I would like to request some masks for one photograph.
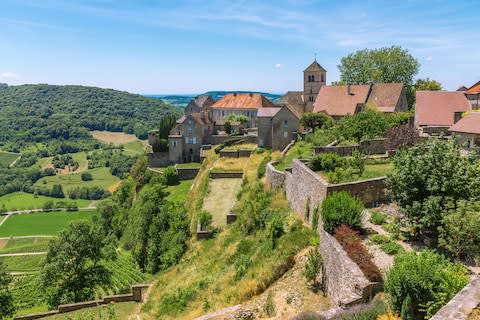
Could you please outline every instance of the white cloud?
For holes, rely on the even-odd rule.
[[[20,78],[21,77],[17,74],[12,72],[3,72],[1,73],[0,74],[0,79],[5,80],[15,80]]]
[[[431,61],[434,59],[430,56],[429,56],[424,59],[427,61]]]
[[[282,64],[278,63],[277,64],[276,63],[274,67],[277,69],[278,69],[282,67]]]
[[[337,45],[342,46],[351,46],[353,44],[353,40],[349,39],[345,40],[339,41],[338,40]]]

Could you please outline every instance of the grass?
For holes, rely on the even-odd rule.
[[[89,181],[81,181],[81,173],[77,173],[51,176],[44,177],[39,180],[35,183],[35,186],[42,186],[51,189],[54,184],[58,184],[62,185],[64,192],[72,188],[79,187],[92,187],[94,186],[102,188],[106,190],[112,185],[121,180],[117,177],[112,175],[110,172],[109,168],[104,167],[100,168],[96,168],[85,171],[92,174],[93,180]]]
[[[385,176],[392,171],[394,167],[393,163],[389,162],[387,163],[369,164],[365,164],[365,168],[363,174],[359,175],[358,173],[354,173],[348,176],[341,180],[341,183],[345,183],[364,180],[381,177]],[[319,171],[318,173],[324,180],[329,181],[327,173],[323,171]]]
[[[212,215],[212,222],[213,226],[218,227],[226,225],[226,216],[235,204],[237,195],[241,188],[242,179],[211,179],[209,182],[209,191],[204,201],[202,209],[211,213]]]
[[[21,210],[39,209],[43,208],[44,204],[49,201],[57,202],[62,201],[68,203],[76,203],[78,207],[87,207],[91,201],[78,199],[79,200],[73,200],[66,198],[62,199],[50,197],[39,195],[35,197],[33,194],[21,192],[15,192],[0,197],[0,207],[4,206],[8,211]]]
[[[185,203],[186,200],[194,180],[190,180],[181,180],[178,185],[168,186],[165,190],[170,193],[167,197],[167,200],[175,202]]]
[[[176,168],[189,169],[197,169],[201,168],[201,163],[193,162],[189,162],[191,163],[186,163],[178,164],[177,163]]]
[[[254,150],[258,147],[257,144],[251,143],[245,143],[241,144],[236,144],[229,146],[224,147],[222,150],[224,151],[228,151],[247,150]]]
[[[478,307],[474,309],[472,313],[469,315],[468,320],[480,320],[480,304]]]
[[[123,144],[124,148],[124,154],[132,156],[140,155],[144,154],[146,149],[144,144],[142,141],[138,140],[134,141]]]
[[[105,305],[81,310],[74,311],[67,313],[59,314],[52,316],[44,318],[45,319],[72,320],[97,319],[118,319],[122,320],[131,319],[130,315],[134,314],[135,312],[141,305],[140,303],[132,302],[125,302],[121,303],[117,303],[109,305]],[[110,318],[113,313],[117,318],[114,317]]]
[[[4,152],[0,151],[0,167],[7,167],[21,155],[16,153]]]
[[[95,139],[99,140],[108,144],[111,143],[115,145],[119,145],[126,144],[132,142],[139,141],[137,137],[135,135],[122,132],[118,132],[102,131],[95,130],[90,132]]]
[[[45,259],[45,255],[32,255],[30,256],[27,255],[23,256],[18,256],[0,257],[0,262],[3,263],[7,272],[35,272],[40,270],[42,265],[43,260]]]
[[[236,171],[243,171],[244,168],[247,163],[249,158],[218,158],[213,165],[213,171],[217,172]]]
[[[285,156],[282,158],[280,160],[274,167],[278,170],[283,171],[292,165],[294,159],[307,158],[311,157],[313,153],[313,145],[309,143],[302,142],[298,142],[293,146],[292,146]]]
[[[96,213],[96,210],[84,210],[86,211],[72,212],[67,212],[63,211],[57,212],[38,213],[15,215],[9,217],[1,227],[0,225],[0,237],[22,236],[41,235],[57,235],[66,225],[72,221],[81,220],[91,220]]]
[[[18,239],[9,239],[7,243],[4,247],[0,249],[0,254],[18,253],[33,252],[43,252],[47,251],[50,238],[20,238]]]

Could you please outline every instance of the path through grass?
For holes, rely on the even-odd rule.
[[[0,167],[7,167],[15,161],[20,155],[21,154],[0,151]]]
[[[226,216],[233,207],[236,201],[236,197],[241,187],[242,179],[211,179],[209,183],[209,192],[204,201],[202,209],[211,213],[213,218],[212,224],[217,227],[226,225]]]

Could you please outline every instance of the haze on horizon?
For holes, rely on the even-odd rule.
[[[340,2],[304,0],[272,1],[235,1],[221,0],[206,3],[198,0],[163,1],[65,0],[3,0],[0,15],[0,83],[16,84],[35,83],[90,85],[147,94],[171,94],[198,93],[215,90],[247,90],[277,93],[302,89],[302,70],[311,63],[316,52],[318,61],[327,71],[327,83],[339,79],[337,65],[342,57],[359,49],[398,45],[409,50],[421,64],[418,78],[429,77],[441,82],[445,89],[454,90],[463,85],[469,86],[480,79],[480,64],[477,32],[480,19],[480,3],[474,0],[450,1],[415,1],[387,2],[376,0],[367,2],[347,1]]]

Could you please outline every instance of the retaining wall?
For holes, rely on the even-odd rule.
[[[470,283],[466,286],[456,295],[442,308],[430,319],[432,320],[466,320],[475,308],[480,305],[480,276],[475,276]]]
[[[156,152],[152,153],[148,153],[147,155],[148,159],[148,166],[151,167],[164,167],[169,165],[170,164],[169,157],[169,153],[167,152]]]
[[[200,169],[198,168],[176,168],[178,173],[179,179],[181,180],[185,180],[194,179],[198,173]]]
[[[127,294],[123,294],[108,296],[100,300],[88,301],[79,303],[67,304],[58,306],[58,310],[54,310],[46,312],[31,314],[27,315],[17,316],[13,319],[20,320],[30,320],[42,318],[60,313],[64,313],[82,309],[94,307],[107,304],[114,302],[116,303],[132,301],[138,302],[142,302],[143,298],[142,294],[142,290],[149,287],[151,285],[145,284],[131,286],[131,293]]]
[[[211,179],[230,178],[243,178],[243,172],[210,172],[210,177]]]
[[[249,157],[253,151],[254,150],[245,150],[239,149],[241,150],[230,150],[228,151],[222,150],[219,152],[219,156],[221,157],[236,158],[245,157]]]
[[[385,146],[385,139],[375,139],[362,141],[358,144],[342,146],[329,145],[327,146],[315,146],[314,149],[315,154],[324,153],[328,153],[328,152],[340,154],[338,155],[343,156],[350,156],[353,151],[357,150],[365,154],[385,154],[387,150]]]
[[[250,136],[252,135],[244,136],[239,136],[219,135],[212,135],[210,139],[211,144],[214,145],[222,144],[226,142],[227,141],[241,139],[245,140],[244,141],[244,143],[257,143],[257,136]]]
[[[276,162],[270,162],[267,164],[266,171],[266,179],[268,184],[270,188],[278,190],[280,189],[284,189],[285,183],[285,173],[276,169],[275,170],[274,164],[276,164]]]

